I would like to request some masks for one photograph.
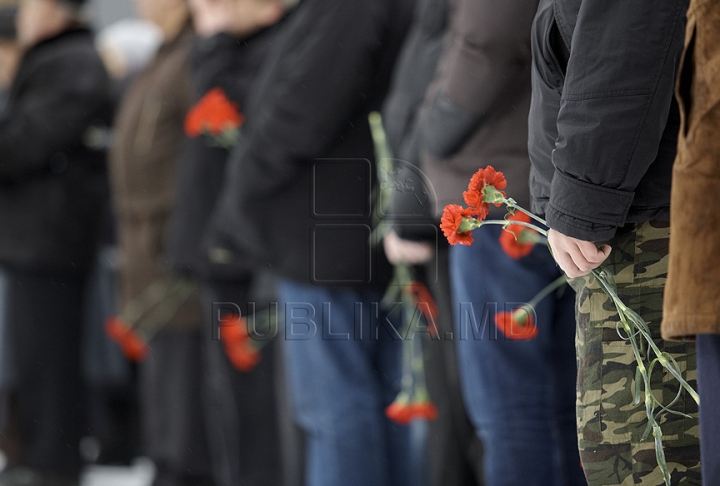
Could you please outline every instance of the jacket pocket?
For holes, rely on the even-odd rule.
[[[557,78],[561,84],[564,83],[570,52],[568,48],[566,47],[554,16],[547,34],[546,41],[548,55],[551,61],[552,67],[555,72]]]
[[[532,42],[534,68],[545,84],[559,93],[562,91],[569,54],[565,47],[553,14],[551,3],[539,10],[533,25]]]
[[[688,32],[691,32],[690,37],[682,54],[678,70],[678,78],[676,86],[676,98],[678,103],[680,114],[680,133],[685,137],[689,134],[689,117],[692,104],[692,88],[694,64],[692,61],[694,52],[695,40],[695,27],[694,22],[688,22]]]

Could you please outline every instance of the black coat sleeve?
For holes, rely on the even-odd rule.
[[[226,190],[239,191],[241,199],[248,201],[276,191],[293,182],[301,164],[324,155],[351,125],[364,103],[369,89],[368,80],[374,71],[382,39],[383,22],[375,18],[386,14],[381,2],[359,1],[318,0],[301,5],[288,21],[287,30],[271,56],[269,69],[259,78],[260,91],[251,94],[258,106],[249,117],[246,135],[230,158],[232,183],[226,186]]]
[[[44,72],[44,76],[34,76],[22,90],[17,98],[12,98],[0,120],[0,180],[13,181],[46,169],[49,159],[54,153],[67,150],[79,141],[91,121],[87,118],[100,110],[107,101],[108,77],[98,58],[87,59],[74,53],[54,57],[34,67],[37,72]]]
[[[518,83],[526,82],[525,74],[531,61],[531,51],[529,33],[538,0],[518,0],[508,1],[486,0],[459,0],[452,14],[444,51],[426,117],[421,122],[425,150],[434,157],[442,159],[449,157],[459,150],[481,123],[503,104],[504,96],[517,90]]]
[[[554,173],[546,215],[550,227],[567,235],[589,241],[607,240],[614,235],[616,228],[624,224],[634,197],[634,190],[656,157],[669,115],[672,100],[676,67],[683,43],[686,0],[671,0],[660,2],[652,0],[583,0],[571,41],[570,52],[557,122],[558,136],[553,156]]]
[[[225,87],[232,74],[241,69],[234,69],[235,65],[242,56],[242,40],[233,37],[225,33],[221,33],[210,37],[199,37],[194,41],[190,56],[190,63],[197,94],[201,96],[217,86]]]

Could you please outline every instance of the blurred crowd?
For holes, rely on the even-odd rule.
[[[0,445],[6,460],[0,486],[74,486],[87,464],[128,465],[140,455],[153,460],[155,486],[571,486],[720,484],[720,421],[713,400],[720,397],[720,283],[711,265],[720,241],[720,217],[711,202],[720,176],[720,3],[716,0],[632,0],[133,0],[138,16],[91,32],[84,0],[6,0],[0,6]],[[651,335],[703,397],[703,408],[684,396],[659,414],[669,479],[658,464],[655,443],[646,431],[645,404],[635,400],[638,365],[611,302],[588,272],[601,266],[615,278],[617,294],[650,324]],[[481,184],[491,184],[546,221],[547,240],[488,224],[470,233],[445,231]],[[652,381],[664,399],[678,393],[657,368]],[[490,218],[503,220],[506,209],[486,204]],[[515,310],[523,305],[531,309],[521,321]]]

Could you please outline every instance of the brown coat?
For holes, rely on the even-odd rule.
[[[421,138],[426,149],[422,156],[422,169],[433,184],[436,194],[436,216],[441,215],[445,206],[452,203],[463,204],[462,193],[466,189],[471,176],[480,168],[490,165],[504,173],[508,181],[508,194],[524,207],[529,208],[528,116],[531,98],[531,26],[538,4],[538,0],[522,0],[507,2],[492,0],[456,0],[452,5],[452,15],[435,81],[430,86],[420,122]]]
[[[720,192],[720,66],[720,0],[692,0],[688,14],[686,42],[676,95],[680,104],[682,121],[677,156],[674,166],[671,205],[670,263],[664,301],[662,331],[664,339],[678,339],[704,333],[720,333],[720,271],[717,267],[720,262],[720,215],[715,198]]]
[[[170,216],[175,202],[176,169],[179,153],[184,136],[184,118],[194,99],[188,56],[195,35],[188,26],[174,39],[162,45],[152,62],[136,79],[124,97],[115,124],[115,142],[110,157],[111,180],[118,223],[118,234],[120,254],[120,284],[121,304],[125,305],[168,271],[165,259]],[[195,327],[202,321],[199,300],[194,294],[171,320],[173,328]]]

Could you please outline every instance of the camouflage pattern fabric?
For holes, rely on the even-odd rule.
[[[636,367],[631,345],[621,339],[616,330],[618,315],[612,303],[590,275],[570,282],[577,292],[577,333],[576,344],[578,359],[577,405],[578,434],[581,459],[590,486],[629,485],[662,486],[664,481],[656,460],[653,437],[641,440],[647,424],[644,403],[632,406]],[[648,222],[621,228],[614,239],[608,242],[614,249],[604,266],[615,276],[620,298],[647,321],[659,348],[670,353],[679,363],[687,381],[697,390],[696,357],[694,343],[661,341],[660,336],[663,291],[666,278],[668,259],[669,225],[665,222]],[[692,419],[663,412],[657,421],[662,427],[667,464],[674,485],[701,485],[698,410],[692,398],[685,393],[673,408],[692,415]],[[658,365],[651,378],[655,396],[666,406],[673,400],[678,390],[678,383]]]

